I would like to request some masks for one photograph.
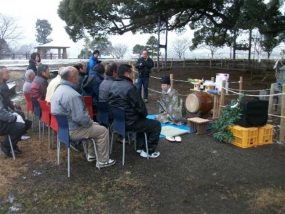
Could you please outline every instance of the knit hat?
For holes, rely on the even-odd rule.
[[[160,81],[162,85],[163,84],[167,84],[170,85],[170,77],[168,76],[163,76]]]

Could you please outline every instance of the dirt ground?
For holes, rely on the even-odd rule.
[[[117,160],[117,164],[109,168],[97,170],[94,163],[87,163],[80,153],[72,152],[71,161],[71,178],[67,179],[66,162],[66,150],[62,151],[60,167],[56,165],[56,149],[48,149],[47,137],[39,141],[37,133],[30,131],[32,139],[20,143],[23,154],[14,161],[0,155],[0,213],[220,213],[285,213],[285,145],[275,144],[247,149],[240,149],[231,145],[218,143],[213,140],[210,133],[206,135],[187,134],[182,136],[183,142],[178,144],[161,139],[158,148],[161,153],[160,158],[153,160],[143,159],[136,154],[132,146],[127,146],[125,167],[121,166],[121,157],[122,145],[117,142],[114,146],[114,151],[112,157]],[[177,70],[174,74],[175,79],[199,78],[215,76],[216,71],[200,70]],[[268,83],[263,83],[256,85],[249,81],[249,74],[243,73],[246,89],[266,88]],[[148,107],[149,113],[157,113],[157,106],[156,101],[159,95],[151,92]],[[178,83],[174,85],[182,95],[188,94],[190,86],[186,83]],[[159,80],[151,79],[150,88],[159,90]],[[241,73],[230,72],[231,81],[237,81]],[[156,76],[162,76],[169,71],[152,74]]]

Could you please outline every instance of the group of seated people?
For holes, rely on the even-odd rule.
[[[160,102],[160,113],[157,118],[159,120],[152,120],[147,118],[148,112],[142,97],[138,94],[136,87],[133,83],[134,73],[132,66],[125,64],[118,65],[112,62],[105,65],[99,62],[94,66],[92,70],[88,70],[88,64],[86,67],[82,62],[73,66],[61,67],[58,72],[58,75],[48,83],[49,75],[49,67],[44,64],[38,64],[36,73],[30,69],[26,71],[25,76],[26,80],[23,87],[24,93],[29,93],[33,98],[45,100],[51,104],[51,113],[55,115],[66,115],[68,120],[71,141],[84,138],[94,138],[96,142],[96,146],[98,153],[96,164],[99,167],[107,167],[115,164],[114,160],[110,159],[109,142],[109,133],[108,128],[96,122],[96,117],[92,118],[89,114],[82,96],[91,96],[93,101],[93,109],[96,113],[98,102],[107,102],[110,110],[113,108],[119,108],[125,111],[126,130],[137,131],[136,147],[136,151],[142,157],[158,158],[160,154],[156,149],[158,144],[161,130],[161,126],[160,122],[168,122],[175,118],[181,118],[181,104],[176,91],[170,87],[170,80],[168,76],[161,78],[162,96]],[[2,104],[4,99],[0,90],[0,114],[7,114],[5,123],[12,124],[16,127],[21,125],[18,120],[18,115],[15,114]],[[87,161],[96,161],[95,151],[92,143],[88,143],[87,156]],[[7,156],[11,155],[6,141],[0,145],[2,150]],[[27,130],[16,133],[17,134],[12,140],[15,145],[15,149],[20,136]],[[144,131],[147,135],[148,145],[148,154],[144,144]],[[5,82],[2,73],[8,72],[6,68],[1,70],[0,83]],[[6,131],[2,131],[2,124],[0,124],[0,134],[10,134]]]

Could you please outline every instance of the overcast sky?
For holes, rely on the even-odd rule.
[[[75,43],[72,41],[64,30],[65,22],[60,19],[57,13],[58,6],[61,0],[0,0],[0,12],[1,14],[14,17],[16,19],[21,32],[23,32],[23,39],[19,41],[17,45],[36,43],[35,33],[36,34],[35,28],[35,24],[37,19],[47,19],[51,25],[53,29],[52,33],[50,37],[52,38],[54,43],[62,45],[67,45],[71,47],[68,51],[69,57],[77,57],[77,56],[82,48],[83,41]],[[144,45],[150,36],[151,35],[146,35],[138,34],[134,35],[131,33],[127,33],[121,36],[112,36],[109,38],[113,44],[121,43],[129,45],[128,58],[131,54],[132,49],[135,44],[139,44]],[[204,49],[200,49],[193,52],[187,52],[186,57],[192,57],[190,58],[201,57],[206,58],[210,56],[209,51]],[[172,43],[176,40],[177,36],[173,31],[169,35],[169,57],[173,57],[171,50]],[[178,36],[180,38],[185,38],[191,40],[193,36],[193,31],[187,30],[186,32]],[[228,48],[220,50],[215,56],[218,57],[224,55],[223,57],[228,57]],[[161,45],[165,41],[163,36],[161,40],[162,40]]]
[[[69,49],[69,57],[76,57],[79,53],[82,47],[82,41],[76,44],[72,41],[64,30],[65,22],[58,17],[57,11],[60,0],[0,0],[0,13],[4,15],[15,17],[22,33],[23,31],[23,39],[19,41],[19,45],[26,43],[36,43],[35,33],[36,34],[35,28],[35,24],[37,19],[47,19],[53,28],[51,36],[50,36],[56,44],[68,45],[72,48]],[[127,33],[121,36],[113,36],[109,38],[113,44],[122,43],[126,43],[129,47],[129,56],[131,53],[132,47],[136,44],[145,44],[150,35],[146,35],[138,34],[134,35],[131,33]],[[170,42],[176,37],[176,33],[170,33],[169,38]],[[183,35],[184,37],[186,36],[190,39],[190,34],[189,32]]]

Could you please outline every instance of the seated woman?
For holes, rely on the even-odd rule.
[[[179,98],[178,93],[175,89],[171,88],[170,80],[170,76],[165,76],[161,78],[161,86],[162,92],[159,102],[158,100],[159,106],[159,113],[156,119],[162,123],[169,123],[167,122],[174,123],[181,123],[182,119],[182,99]]]
[[[31,69],[30,69],[26,71],[25,74],[25,81],[23,85],[23,93],[26,94],[31,92],[32,81],[34,80],[35,76],[35,72]]]

